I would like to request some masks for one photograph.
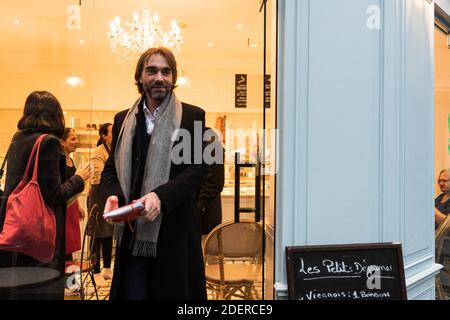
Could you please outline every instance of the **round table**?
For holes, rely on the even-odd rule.
[[[59,271],[54,269],[47,268],[31,267],[11,267],[7,268],[0,268],[0,291],[7,291],[13,288],[32,288],[37,287],[48,284],[58,279],[61,275]]]

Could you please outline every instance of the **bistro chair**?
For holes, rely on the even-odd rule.
[[[96,214],[93,214],[97,205],[94,205],[88,215],[86,225],[84,229],[81,250],[81,255],[80,260],[66,261],[66,276],[75,276],[76,284],[79,288],[80,299],[85,301],[87,294],[89,285],[91,284],[94,290],[97,301],[99,298],[94,276],[94,266],[97,258],[95,253],[95,238],[97,219]]]
[[[203,247],[207,288],[213,295],[213,299],[226,300],[237,298],[248,300],[260,299],[260,294],[258,290],[262,283],[262,264],[263,258],[262,245],[263,229],[260,223],[252,222],[228,222],[220,225],[213,229],[206,238]]]

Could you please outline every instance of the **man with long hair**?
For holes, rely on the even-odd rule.
[[[114,119],[112,153],[106,164],[102,176],[101,184],[106,193],[105,213],[139,199],[145,206],[142,217],[130,223],[116,224],[115,236],[118,244],[110,299],[206,299],[206,289],[201,242],[201,233],[196,208],[195,196],[207,174],[207,168],[202,162],[194,164],[198,151],[202,152],[202,141],[193,141],[190,155],[183,154],[183,159],[189,159],[181,163],[172,161],[172,151],[175,145],[182,141],[173,141],[172,134],[182,130],[194,138],[194,128],[199,127],[204,131],[205,112],[200,108],[180,102],[173,91],[177,78],[177,67],[175,57],[168,48],[151,48],[142,54],[137,64],[135,75],[136,85],[141,96],[130,109],[118,113]],[[200,143],[201,147],[194,148],[196,143]]]

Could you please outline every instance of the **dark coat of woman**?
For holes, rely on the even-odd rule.
[[[45,136],[41,143],[39,157],[38,180],[41,193],[45,202],[53,209],[56,219],[56,246],[54,259],[51,263],[45,264],[23,254],[17,254],[16,267],[43,267],[57,269],[61,275],[60,279],[45,288],[40,288],[37,296],[30,291],[13,292],[10,299],[23,298],[29,293],[29,298],[36,297],[40,299],[64,299],[65,244],[66,200],[84,190],[84,183],[81,177],[76,175],[66,181],[66,158],[58,138],[50,134]],[[5,193],[1,203],[0,218],[0,232],[3,228],[6,208],[7,198],[18,185],[24,174],[28,159],[34,144],[41,133],[33,133],[19,132],[12,140],[8,154]],[[12,252],[0,251],[0,267],[10,267],[13,260]],[[30,170],[30,179],[33,170]]]
[[[206,298],[206,285],[203,258],[201,246],[201,231],[197,213],[195,196],[207,175],[207,167],[202,164],[198,165],[182,164],[177,165],[171,164],[169,181],[154,190],[161,201],[161,210],[163,214],[157,242],[157,256],[153,258],[145,258],[130,256],[123,257],[133,238],[130,229],[126,225],[121,244],[116,253],[114,275],[111,290],[111,299],[129,299],[133,297],[124,296],[122,288],[126,286],[131,287],[138,286],[143,282],[149,283],[151,288],[147,298],[152,299],[202,300]],[[142,182],[142,167],[138,165],[144,161],[150,139],[146,132],[145,119],[141,105],[137,116],[136,131],[133,143],[133,153],[131,199],[138,199]],[[117,195],[119,199],[119,205],[123,205],[124,198],[117,177],[114,162],[114,151],[118,136],[128,110],[116,114],[113,127],[113,133],[112,154],[106,163],[102,176],[101,185],[105,193],[105,198],[111,195]],[[200,121],[204,124],[204,110],[182,103],[183,110],[180,129],[186,129],[194,138],[194,121]],[[129,259],[141,259],[145,259],[149,271],[147,275],[134,274],[129,268]]]
[[[438,197],[435,198],[435,208],[439,210],[442,214],[447,215],[450,213],[450,199],[444,202],[442,202],[443,196],[444,198],[445,193],[441,193]]]

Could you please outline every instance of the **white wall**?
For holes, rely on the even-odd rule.
[[[276,293],[280,299],[286,296],[285,246],[348,243],[362,243],[400,241],[403,247],[408,298],[434,298],[434,275],[439,268],[434,262],[433,195],[433,111],[434,65],[433,44],[434,4],[423,0],[280,0],[279,20],[278,123],[280,130],[280,169],[277,180],[276,273]],[[373,5],[381,7],[381,29],[370,30],[367,26],[367,8]]]

